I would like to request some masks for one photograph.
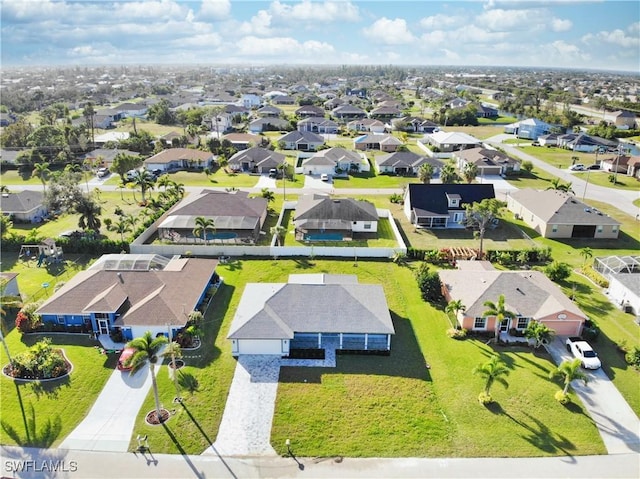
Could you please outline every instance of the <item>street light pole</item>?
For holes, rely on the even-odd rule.
[[[587,189],[589,182],[590,168],[589,170],[588,168],[587,173],[586,181],[583,193],[582,200],[584,202],[586,194]]]

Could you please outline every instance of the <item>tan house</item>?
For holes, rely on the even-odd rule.
[[[552,281],[539,271],[498,271],[487,261],[458,261],[456,270],[441,270],[439,274],[443,287],[443,293],[447,301],[460,300],[465,307],[464,311],[460,311],[457,318],[460,325],[469,331],[481,331],[506,333],[525,330],[530,321],[535,320],[545,324],[559,335],[575,336],[580,335],[587,317]],[[488,309],[484,305],[485,301],[497,302],[501,294],[505,296],[505,308],[517,316],[512,319],[508,318],[497,325],[495,316],[485,316],[484,312]]]
[[[454,152],[453,157],[456,160],[458,169],[463,170],[468,164],[472,164],[476,165],[478,172],[478,176],[503,175],[518,172],[520,169],[520,161],[513,158],[500,151],[486,148],[473,148]]]
[[[385,134],[371,134],[361,136],[354,139],[354,148],[358,150],[378,150],[388,152],[395,152],[403,143],[397,138],[391,135]]]
[[[618,221],[593,207],[583,203],[570,194],[555,190],[545,190],[523,189],[512,192],[507,199],[507,208],[515,214],[516,218],[521,219],[546,238],[577,238],[616,239],[619,233],[620,225]]]
[[[158,169],[162,171],[166,171],[186,169],[203,169],[212,165],[215,156],[210,152],[187,148],[171,148],[162,151],[145,160],[144,165],[147,170],[154,170]]]

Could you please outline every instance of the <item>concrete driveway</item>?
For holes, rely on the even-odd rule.
[[[75,449],[95,451],[126,452],[132,436],[134,424],[140,409],[151,387],[151,377],[148,364],[134,375],[116,369],[112,374],[86,417],[65,439],[59,447],[65,449]],[[156,375],[161,368],[156,366]]]
[[[636,453],[640,452],[640,420],[601,368],[595,371],[584,370],[588,380],[587,386],[581,381],[574,381],[571,385],[576,394],[581,400],[598,429],[609,454],[615,454]],[[567,350],[564,343],[566,337],[558,337],[546,347],[555,362],[559,364],[564,360],[574,358]]]
[[[238,360],[216,441],[202,454],[214,454],[226,456],[256,456],[275,455],[275,451],[270,444],[271,428],[277,392],[280,368],[280,358],[269,355],[241,355]]]

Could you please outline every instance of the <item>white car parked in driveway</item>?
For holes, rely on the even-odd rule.
[[[569,337],[566,341],[567,350],[572,353],[574,357],[580,359],[583,367],[587,369],[599,369],[601,366],[601,362],[597,354],[587,342],[578,337]]]
[[[582,164],[574,164],[569,167],[569,170],[574,171],[583,171],[586,169],[584,165]]]

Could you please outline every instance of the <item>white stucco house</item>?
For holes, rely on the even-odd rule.
[[[322,349],[329,347],[347,351],[369,351],[383,353],[390,351],[391,337],[395,331],[382,286],[378,284],[360,284],[356,275],[303,274],[289,276],[287,283],[248,283],[241,298],[228,335],[234,356],[258,354],[286,357],[294,349]]]

